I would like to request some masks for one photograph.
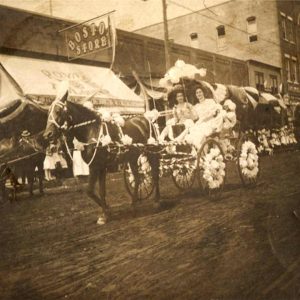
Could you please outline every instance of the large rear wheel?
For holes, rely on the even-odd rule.
[[[208,139],[201,147],[198,153],[198,182],[200,187],[211,197],[217,198],[221,196],[225,183],[226,172],[226,168],[224,156],[224,153],[221,146],[218,142],[213,139]]]
[[[242,184],[246,187],[254,187],[257,183],[259,176],[259,158],[257,148],[253,141],[246,135],[243,135],[240,139],[238,145],[238,154],[237,165],[238,171]]]

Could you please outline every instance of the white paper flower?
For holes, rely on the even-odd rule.
[[[147,144],[155,144],[156,142],[156,140],[152,137],[151,137],[147,140]]]
[[[109,111],[103,110],[101,113],[101,119],[105,122],[110,122],[112,119],[111,113]]]
[[[130,137],[126,134],[121,138],[121,142],[125,145],[131,145],[132,143],[132,138]]]
[[[123,117],[119,114],[118,113],[114,113],[112,116],[113,121],[119,126],[122,127],[125,125],[125,121]]]
[[[185,66],[185,62],[183,60],[179,60],[179,58],[175,63],[175,67],[179,68],[183,68]]]
[[[106,135],[101,138],[101,142],[102,146],[106,146],[109,145],[112,141],[110,136],[108,135]]]
[[[201,77],[205,77],[207,73],[207,70],[204,68],[200,68],[199,71],[199,73]]]

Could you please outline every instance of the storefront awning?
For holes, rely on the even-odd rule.
[[[93,102],[96,106],[109,108],[111,112],[130,113],[144,113],[144,100],[137,95],[120,80],[110,69],[98,67],[83,65],[51,61],[4,55],[0,55],[0,70],[1,82],[10,80],[11,84],[7,85],[2,84],[0,92],[0,107],[10,100],[15,100],[18,93],[26,97],[43,106],[50,105],[54,99],[56,94],[56,87],[59,82],[63,80],[68,80],[70,88],[69,93],[71,100],[82,102],[97,91],[93,98]],[[12,91],[14,87],[15,91]]]

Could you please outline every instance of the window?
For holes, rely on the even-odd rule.
[[[290,60],[289,56],[285,55],[285,69],[288,82],[289,81],[291,81],[291,71]]]
[[[290,17],[288,17],[287,22],[287,38],[290,42],[294,42],[294,28],[293,19]]]
[[[226,47],[226,37],[225,26],[221,25],[216,28],[217,32],[217,45],[218,49],[221,49]]]
[[[247,30],[248,34],[249,42],[253,42],[258,40],[257,31],[257,26],[256,17],[254,16],[247,18]]]
[[[291,80],[296,83],[298,83],[298,74],[297,63],[297,59],[296,57],[292,57],[292,61],[290,62],[292,62],[291,75]]]
[[[273,75],[270,75],[271,87],[271,93],[273,94],[277,94],[278,92],[278,83],[277,76]]]
[[[256,89],[259,91],[264,91],[264,74],[260,72],[255,72],[255,79]]]
[[[286,22],[286,15],[282,13],[281,14],[281,25],[282,35],[283,39],[287,39],[287,35]]]
[[[217,27],[217,31],[218,37],[222,37],[225,36],[225,26],[221,25]]]

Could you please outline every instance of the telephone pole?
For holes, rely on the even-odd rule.
[[[165,57],[165,62],[166,72],[171,66],[169,42],[168,23],[167,16],[167,5],[166,0],[162,0],[163,15],[164,33],[164,39]]]

